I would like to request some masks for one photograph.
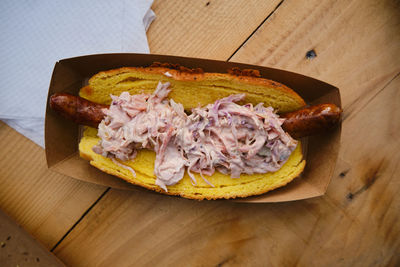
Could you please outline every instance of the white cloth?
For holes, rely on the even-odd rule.
[[[155,17],[154,13],[150,8],[153,0],[88,0],[72,1],[58,0],[24,1],[2,0],[0,4],[0,104],[0,119],[44,148],[44,119],[47,94],[53,68],[55,63],[59,60],[65,58],[91,54],[128,52],[149,53],[146,31]]]

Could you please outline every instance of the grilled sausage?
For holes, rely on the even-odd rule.
[[[64,117],[75,122],[75,123],[89,126],[98,128],[97,127],[104,117],[104,113],[102,111],[103,108],[108,108],[107,105],[98,104],[84,99],[80,97],[63,93],[58,93],[50,96],[50,107],[58,113]]]
[[[299,110],[281,115],[282,118],[285,118],[282,128],[294,138],[298,138],[311,135],[316,134],[322,131],[331,129],[333,127],[340,121],[342,110],[334,104],[322,104],[309,107]],[[66,118],[71,120],[77,123],[97,128],[104,117],[103,109],[109,107],[106,105],[98,104],[79,97],[63,93],[59,93],[51,96],[50,101],[51,108],[59,113]]]
[[[333,104],[320,104],[318,105],[312,106],[296,111],[284,114],[281,117],[286,119],[283,124],[282,127],[285,131],[289,133],[292,137],[297,138],[316,134],[326,130],[332,129],[340,120],[342,111],[342,109]]]

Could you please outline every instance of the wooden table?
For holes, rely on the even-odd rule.
[[[382,1],[364,0],[256,1],[204,0],[166,1],[156,0],[152,6],[157,16],[147,33],[152,53],[199,57],[256,64],[289,70],[320,79],[333,84],[341,89],[344,114],[341,148],[335,174],[325,196],[308,200],[276,204],[243,204],[224,201],[192,201],[143,192],[125,192],[82,182],[49,171],[45,164],[45,151],[1,122],[0,127],[0,207],[65,263],[74,266],[173,266],[315,266],[399,266],[400,260],[400,141],[400,2],[394,0]]]

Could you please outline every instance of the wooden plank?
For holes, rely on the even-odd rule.
[[[111,190],[56,250],[56,254],[70,265],[84,266],[89,263],[97,266],[120,265],[152,266],[156,264],[162,266],[215,266],[219,264],[230,263],[253,265],[258,262],[273,263],[274,257],[267,257],[268,251],[268,243],[277,245],[281,235],[287,236],[288,240],[300,251],[303,244],[301,237],[285,235],[288,229],[301,230],[301,224],[312,225],[317,219],[313,216],[308,216],[293,222],[287,221],[289,212],[282,212],[278,210],[285,208],[286,204],[265,205],[240,204],[229,202],[200,202],[143,193],[133,194]],[[297,203],[300,212],[310,213]],[[281,253],[281,249],[277,249],[276,253]],[[268,222],[267,228],[263,222]]]
[[[279,67],[299,72],[334,83],[341,88],[347,116],[344,122],[341,154],[332,183],[325,197],[298,202],[260,205],[242,204],[227,202],[197,202],[142,192],[137,194],[112,190],[98,203],[56,249],[55,253],[69,265],[96,265],[100,266],[117,265],[176,265],[181,266],[228,265],[282,266],[337,265],[341,266],[396,265],[400,260],[398,255],[400,227],[396,222],[399,218],[400,198],[397,193],[400,185],[396,178],[400,161],[397,151],[400,147],[399,134],[400,127],[399,92],[399,65],[396,60],[400,55],[398,37],[397,5],[390,1],[376,3],[376,1],[285,1],[233,58],[232,60]],[[159,31],[155,27],[149,36],[151,45],[153,36],[170,34],[174,27],[172,22],[169,30]],[[305,53],[312,49],[316,51],[317,57],[311,60],[304,59]],[[171,50],[187,49],[177,39]],[[194,47],[191,55],[198,53]]]
[[[25,231],[14,221],[3,212],[0,209],[0,241],[1,239],[0,248],[0,262],[2,266],[46,266],[64,266],[64,264],[31,236]]]
[[[391,0],[383,1],[349,1],[345,0],[339,1],[332,0],[324,1],[312,0],[314,1],[284,1],[279,8],[258,30],[231,59],[236,62],[243,62],[289,70],[320,79],[335,85],[341,89],[343,103],[348,116],[353,111],[355,102],[363,102],[358,105],[362,106],[400,71],[399,57],[400,53],[400,10],[399,3]],[[308,59],[306,53],[313,50],[317,56]]]
[[[309,208],[322,216],[321,220],[313,226],[314,233],[309,239],[310,244],[298,260],[299,265],[308,265],[312,263],[313,257],[317,252],[320,257],[319,265],[330,265],[334,263],[351,266],[366,266],[370,265],[387,266],[393,266],[400,261],[399,253],[400,249],[400,226],[398,222],[400,215],[400,197],[398,193],[400,186],[397,175],[399,172],[400,156],[397,152],[400,147],[400,105],[400,95],[398,89],[400,85],[400,75],[391,82],[350,120],[344,122],[342,149],[342,160],[338,163],[336,176],[333,180],[323,201],[313,200],[308,202]],[[331,205],[335,211],[327,213],[322,205]]]
[[[40,241],[49,249],[54,246],[90,206],[106,189],[105,187],[89,184],[52,172],[47,169],[44,150],[0,121],[0,163],[0,208],[6,212],[31,234]]]
[[[279,0],[268,1],[248,0],[231,1],[227,0],[222,1],[204,0],[199,1],[185,0],[183,1],[154,1],[152,8],[155,12],[157,17],[150,27],[148,32],[150,49],[152,53],[206,58],[213,59],[227,59],[262,22],[274,9],[279,4]]]

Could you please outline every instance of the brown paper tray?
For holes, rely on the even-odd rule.
[[[100,71],[122,67],[148,66],[155,62],[165,62],[177,64],[191,68],[201,68],[206,72],[220,72],[224,73],[229,69],[235,67],[242,69],[256,69],[260,71],[261,76],[287,85],[304,98],[307,104],[332,103],[341,107],[340,93],[338,88],[324,82],[292,72],[265,67],[230,62],[161,55],[137,54],[99,54],[65,59],[58,61],[55,65],[47,99],[53,94],[59,92],[65,92],[77,95],[79,90],[88,78]],[[79,132],[79,126],[69,121],[63,119],[52,111],[47,104],[45,127],[45,145],[47,164],[50,169],[77,179],[114,188],[132,190],[145,190],[112,176],[104,173],[90,165],[87,161],[80,158],[78,150]],[[341,130],[341,125],[333,131],[320,135],[308,138],[305,157],[307,163],[304,171],[301,176],[286,186],[259,196],[251,197],[239,200],[243,202],[261,203],[290,201],[310,198],[320,196],[325,193],[333,173],[339,150]]]

